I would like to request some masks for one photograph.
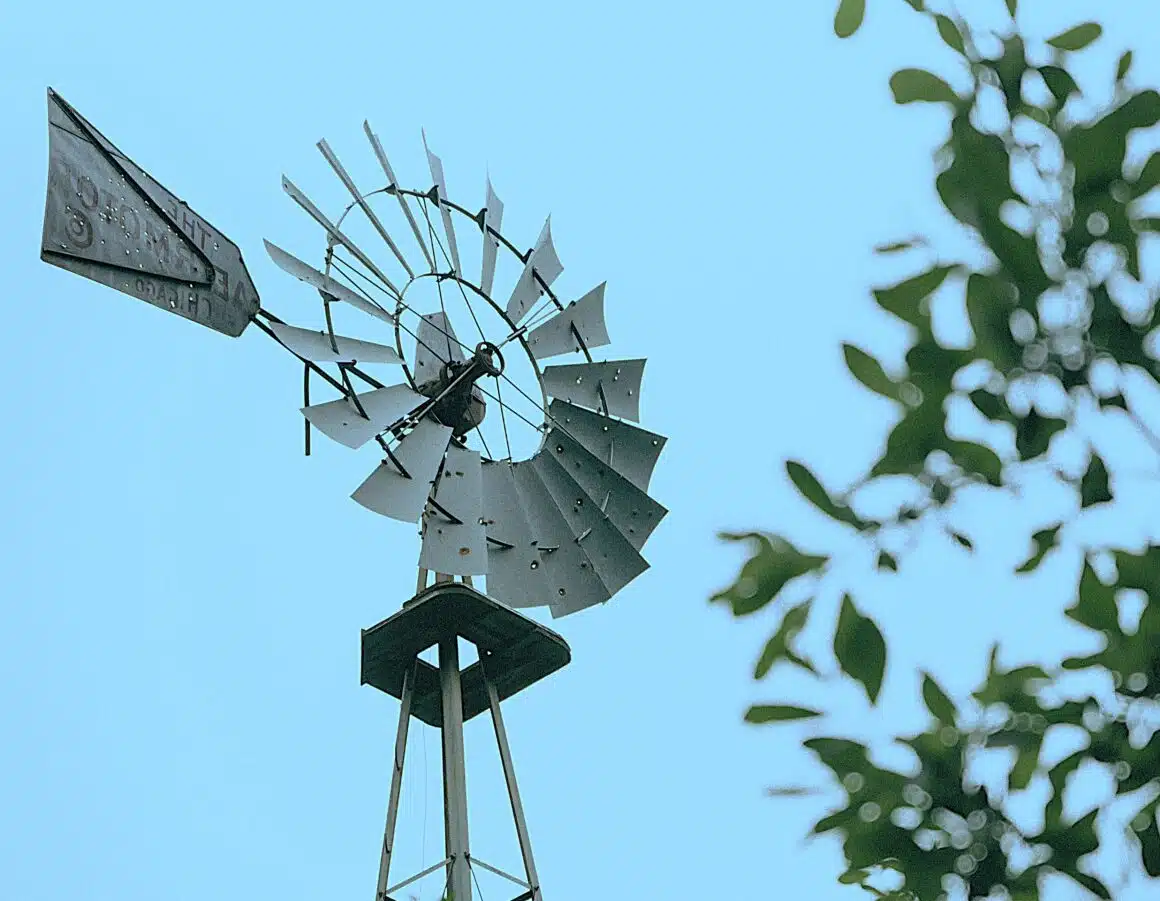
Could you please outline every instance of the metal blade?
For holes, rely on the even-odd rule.
[[[549,431],[541,454],[550,454],[565,468],[569,475],[592,498],[631,545],[640,551],[653,531],[668,512],[664,507],[597,457],[559,428]]]
[[[636,359],[544,367],[543,374],[545,389],[550,396],[594,410],[600,410],[605,403],[607,414],[638,421],[640,388],[645,359]]]
[[[524,269],[507,304],[506,313],[511,322],[518,324],[521,319],[544,292],[544,287],[551,285],[563,270],[552,241],[549,216],[544,225],[535,245],[526,260]]]
[[[230,336],[239,336],[259,309],[259,297],[236,245],[214,228],[114,146],[53,90],[48,91],[49,149],[50,157],[41,258],[47,262]]]
[[[393,283],[362,250],[320,211],[307,196],[290,181],[287,177],[283,176],[282,183],[283,190],[321,226],[325,229],[333,241],[344,246],[397,297],[401,297],[401,292]]]
[[[359,394],[358,399],[367,416],[363,416],[351,400],[345,397],[334,401],[302,408],[302,413],[311,424],[328,437],[345,446],[357,449],[406,414],[425,402],[426,398],[404,385],[395,385]]]
[[[547,604],[551,599],[536,543],[515,479],[511,462],[485,462],[481,469],[482,482],[483,514],[488,542],[487,592],[494,599],[513,607],[527,607]]]
[[[539,360],[565,353],[582,350],[576,337],[578,333],[586,347],[590,349],[609,344],[610,340],[604,318],[604,296],[606,283],[602,283],[578,300],[572,302],[554,317],[531,331],[526,340],[534,357]]]
[[[499,241],[492,232],[500,234],[503,211],[503,203],[495,193],[489,177],[486,188],[486,203],[484,213],[482,235],[482,268],[480,285],[484,294],[490,297],[493,287],[497,252]]]
[[[452,429],[425,418],[397,445],[394,454],[408,475],[404,477],[392,462],[382,462],[352,495],[352,499],[368,509],[385,516],[407,522],[417,522],[423,509],[451,438]]]
[[[610,595],[615,594],[648,568],[648,564],[638,551],[609,519],[596,502],[574,479],[554,455],[539,453],[530,461],[540,479],[567,520],[575,537]]]
[[[599,578],[584,550],[575,540],[568,522],[529,461],[513,464],[513,471],[522,502],[541,552],[540,567],[544,572],[549,590],[546,600],[554,617],[565,615],[607,600],[612,596]]]
[[[317,143],[319,149],[336,174],[344,184],[348,191],[404,268],[410,278],[414,278],[414,274],[406,259],[386,229],[338,159],[324,138]]]
[[[444,363],[465,361],[464,354],[448,319],[444,313],[438,312],[422,316],[418,327],[415,358],[414,377],[416,384],[421,384],[438,376]]]
[[[553,400],[549,406],[549,420],[580,442],[588,451],[643,491],[647,491],[653,470],[667,439],[661,436],[560,400]]]
[[[330,335],[328,331],[316,331],[291,326],[284,323],[270,322],[269,327],[285,346],[300,357],[317,362],[335,362],[402,363],[401,358],[395,348],[362,340]]]
[[[442,162],[439,157],[432,153],[428,147],[424,130],[422,134],[423,142],[427,157],[438,200],[438,205],[448,242],[448,249],[455,274],[461,274],[461,270],[455,234],[450,209],[441,202],[448,198]]]
[[[435,272],[435,264],[431,252],[428,248],[404,194],[396,190],[394,193],[409,224],[423,252],[431,271]],[[377,158],[391,186],[398,187],[398,181],[377,135],[373,132],[368,122],[364,120],[364,130],[371,144]]]
[[[273,262],[282,270],[333,298],[347,303],[365,313],[388,323],[395,323],[395,318],[391,313],[327,275],[316,269],[265,239],[264,243],[268,254]]]
[[[487,544],[482,512],[481,458],[478,452],[452,445],[448,449],[442,473],[435,486],[434,500],[440,508],[460,521],[453,522],[433,505],[428,505],[424,526],[419,566],[432,572],[462,576],[487,574]]]

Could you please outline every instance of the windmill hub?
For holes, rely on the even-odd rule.
[[[499,377],[504,369],[504,359],[498,347],[491,342],[483,341],[476,346],[472,358],[467,361],[449,360],[443,364],[437,377],[417,386],[419,393],[437,400],[431,410],[431,416],[443,425],[452,428],[454,437],[462,437],[481,424],[486,414],[486,402],[482,392],[474,383],[483,376]]]

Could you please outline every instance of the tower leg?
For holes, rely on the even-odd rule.
[[[439,666],[442,700],[442,735],[446,854],[448,858],[448,888],[455,901],[471,901],[472,889],[469,855],[467,805],[463,727],[463,708],[457,637],[452,636],[439,642]]]
[[[414,670],[412,666],[404,675],[400,714],[395,746],[391,786],[379,871],[376,895],[376,901],[384,901],[387,896],[388,881],[398,809],[414,687]]]
[[[484,667],[484,679],[496,737],[518,837],[529,889],[527,897],[533,901],[543,901],[521,800],[517,784],[509,745],[501,711],[499,697],[495,686]]]

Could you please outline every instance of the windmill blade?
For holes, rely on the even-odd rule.
[[[360,405],[366,413],[365,418],[349,397],[303,408],[302,413],[310,423],[329,438],[352,449],[357,449],[393,424],[400,418],[428,400],[404,385],[394,385],[357,395]]]
[[[629,480],[642,491],[646,491],[657,460],[667,440],[664,436],[652,433],[560,400],[554,400],[548,407],[549,420],[573,437],[593,455]]]
[[[462,576],[483,575],[488,571],[487,541],[482,512],[481,456],[478,452],[453,445],[448,448],[443,470],[436,483],[433,498],[438,507],[429,504],[425,517],[419,566],[433,572]],[[450,521],[439,508],[456,518],[459,522]]]
[[[610,520],[597,503],[576,481],[553,454],[537,454],[530,463],[568,522],[574,537],[590,561],[599,578],[611,596],[615,594],[648,568],[648,564],[637,550]]]
[[[437,476],[452,434],[452,429],[428,419],[423,419],[399,442],[393,454],[408,475],[403,475],[392,462],[382,462],[351,496],[359,504],[376,513],[405,522],[417,522]]]
[[[546,435],[544,448],[537,455],[550,454],[558,461],[572,479],[587,493],[632,546],[640,551],[656,527],[668,512],[663,506],[559,428],[554,428]]]
[[[551,600],[539,550],[516,482],[512,463],[504,461],[484,463],[481,468],[483,509],[486,533],[489,540],[487,550],[487,590],[489,595],[513,607],[529,607],[547,604]]]
[[[440,213],[448,242],[448,249],[455,274],[461,274],[461,270],[455,234],[450,209],[442,202],[448,198],[443,168],[440,158],[431,152],[428,147],[424,130],[422,137],[435,189],[436,200]]]
[[[588,349],[610,344],[604,316],[604,296],[606,283],[602,283],[578,300],[572,302],[555,316],[530,332],[526,340],[533,356],[538,360],[562,354],[581,350],[579,338]]]
[[[323,139],[318,142],[317,146],[333,170],[343,183],[352,197],[401,264],[410,278],[414,279],[415,275],[406,259],[378,217],[364,197],[327,142]]]
[[[484,294],[490,298],[493,287],[497,252],[500,240],[494,235],[500,233],[504,205],[494,191],[492,184],[488,177],[486,188],[486,199],[482,227],[482,266],[480,286]]]
[[[544,367],[542,374],[547,395],[594,410],[600,410],[605,404],[607,414],[639,421],[640,386],[646,361],[641,359]]]
[[[414,378],[418,385],[438,376],[444,363],[453,362],[464,362],[465,356],[446,315],[440,312],[422,315],[417,333]]]
[[[550,226],[551,220],[549,215],[535,244],[526,261],[524,269],[507,304],[506,313],[512,323],[517,324],[543,293],[545,286],[550,286],[563,271],[553,243]]]
[[[104,285],[232,337],[240,336],[259,308],[259,298],[237,246],[121,152],[51,88],[48,92],[49,151],[50,159],[41,255],[43,261]]]
[[[277,322],[269,322],[268,326],[282,344],[302,358],[316,362],[346,362],[387,363],[400,364],[402,360],[396,349],[385,345],[330,334],[326,331],[317,331],[300,328]]]
[[[597,575],[588,556],[573,536],[570,526],[530,461],[513,464],[513,472],[521,500],[541,552],[540,563],[549,589],[547,602],[554,617],[563,616],[608,600],[611,594]]]
[[[364,129],[382,169],[388,179],[389,185],[396,188],[394,193],[432,272],[436,269],[434,260],[416,221],[404,194],[397,190],[398,182],[377,135],[372,130],[368,121],[364,120]]]
[[[347,303],[365,313],[383,321],[393,324],[396,320],[393,315],[371,300],[361,295],[265,239],[264,243],[268,254],[273,262],[285,272],[314,287],[321,292],[333,298]]]
[[[401,297],[401,292],[381,270],[358,246],[353,240],[348,237],[317,208],[310,199],[287,178],[283,175],[282,184],[283,190],[325,230],[333,241],[346,247],[353,256],[382,282],[397,298]]]

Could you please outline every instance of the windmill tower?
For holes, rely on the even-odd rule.
[[[117,149],[58,95],[49,90],[49,174],[41,259],[235,338],[252,323],[289,352],[302,367],[306,454],[310,454],[312,429],[353,451],[371,447],[379,453],[351,498],[371,512],[420,527],[417,592],[396,613],[362,633],[361,681],[398,699],[400,709],[375,901],[397,901],[397,891],[442,868],[455,901],[470,901],[475,866],[508,878],[520,889],[513,901],[541,901],[541,892],[501,708],[502,702],[570,662],[570,650],[562,637],[519,610],[544,605],[556,618],[605,602],[649,566],[639,552],[667,511],[648,495],[648,484],[666,439],[636,426],[644,359],[596,360],[591,352],[608,344],[602,284],[566,304],[552,288],[563,269],[547,221],[531,249],[522,252],[501,233],[503,205],[488,181],[483,208],[474,213],[449,198],[441,160],[425,147],[432,187],[414,190],[401,185],[376,134],[364,123],[370,155],[386,184],[364,192],[325,140],[317,147],[350,199],[333,220],[286,177],[283,190],[319,226],[326,244],[318,267],[268,241],[265,248],[275,265],[313,289],[321,303],[317,328],[292,326],[264,308],[237,246]],[[392,883],[391,870],[407,739],[412,717],[441,731],[446,856],[427,870]],[[522,858],[522,878],[471,856],[463,723],[486,711],[492,719]],[[339,315],[393,333],[393,343],[348,337],[335,332]],[[456,224],[478,234],[478,280],[461,258]],[[529,428],[535,447],[524,460],[513,448],[512,431]],[[365,366],[386,366],[403,375],[389,384],[367,372]],[[458,654],[461,640],[474,644],[479,660],[464,667]],[[325,384],[337,397],[312,403],[311,385]],[[455,323],[477,329],[478,340],[461,342]],[[510,375],[509,362],[523,359],[525,385]],[[356,230],[364,231],[380,253],[368,253]],[[567,355],[579,355],[579,362],[540,364]],[[420,656],[437,648],[437,666]]]

